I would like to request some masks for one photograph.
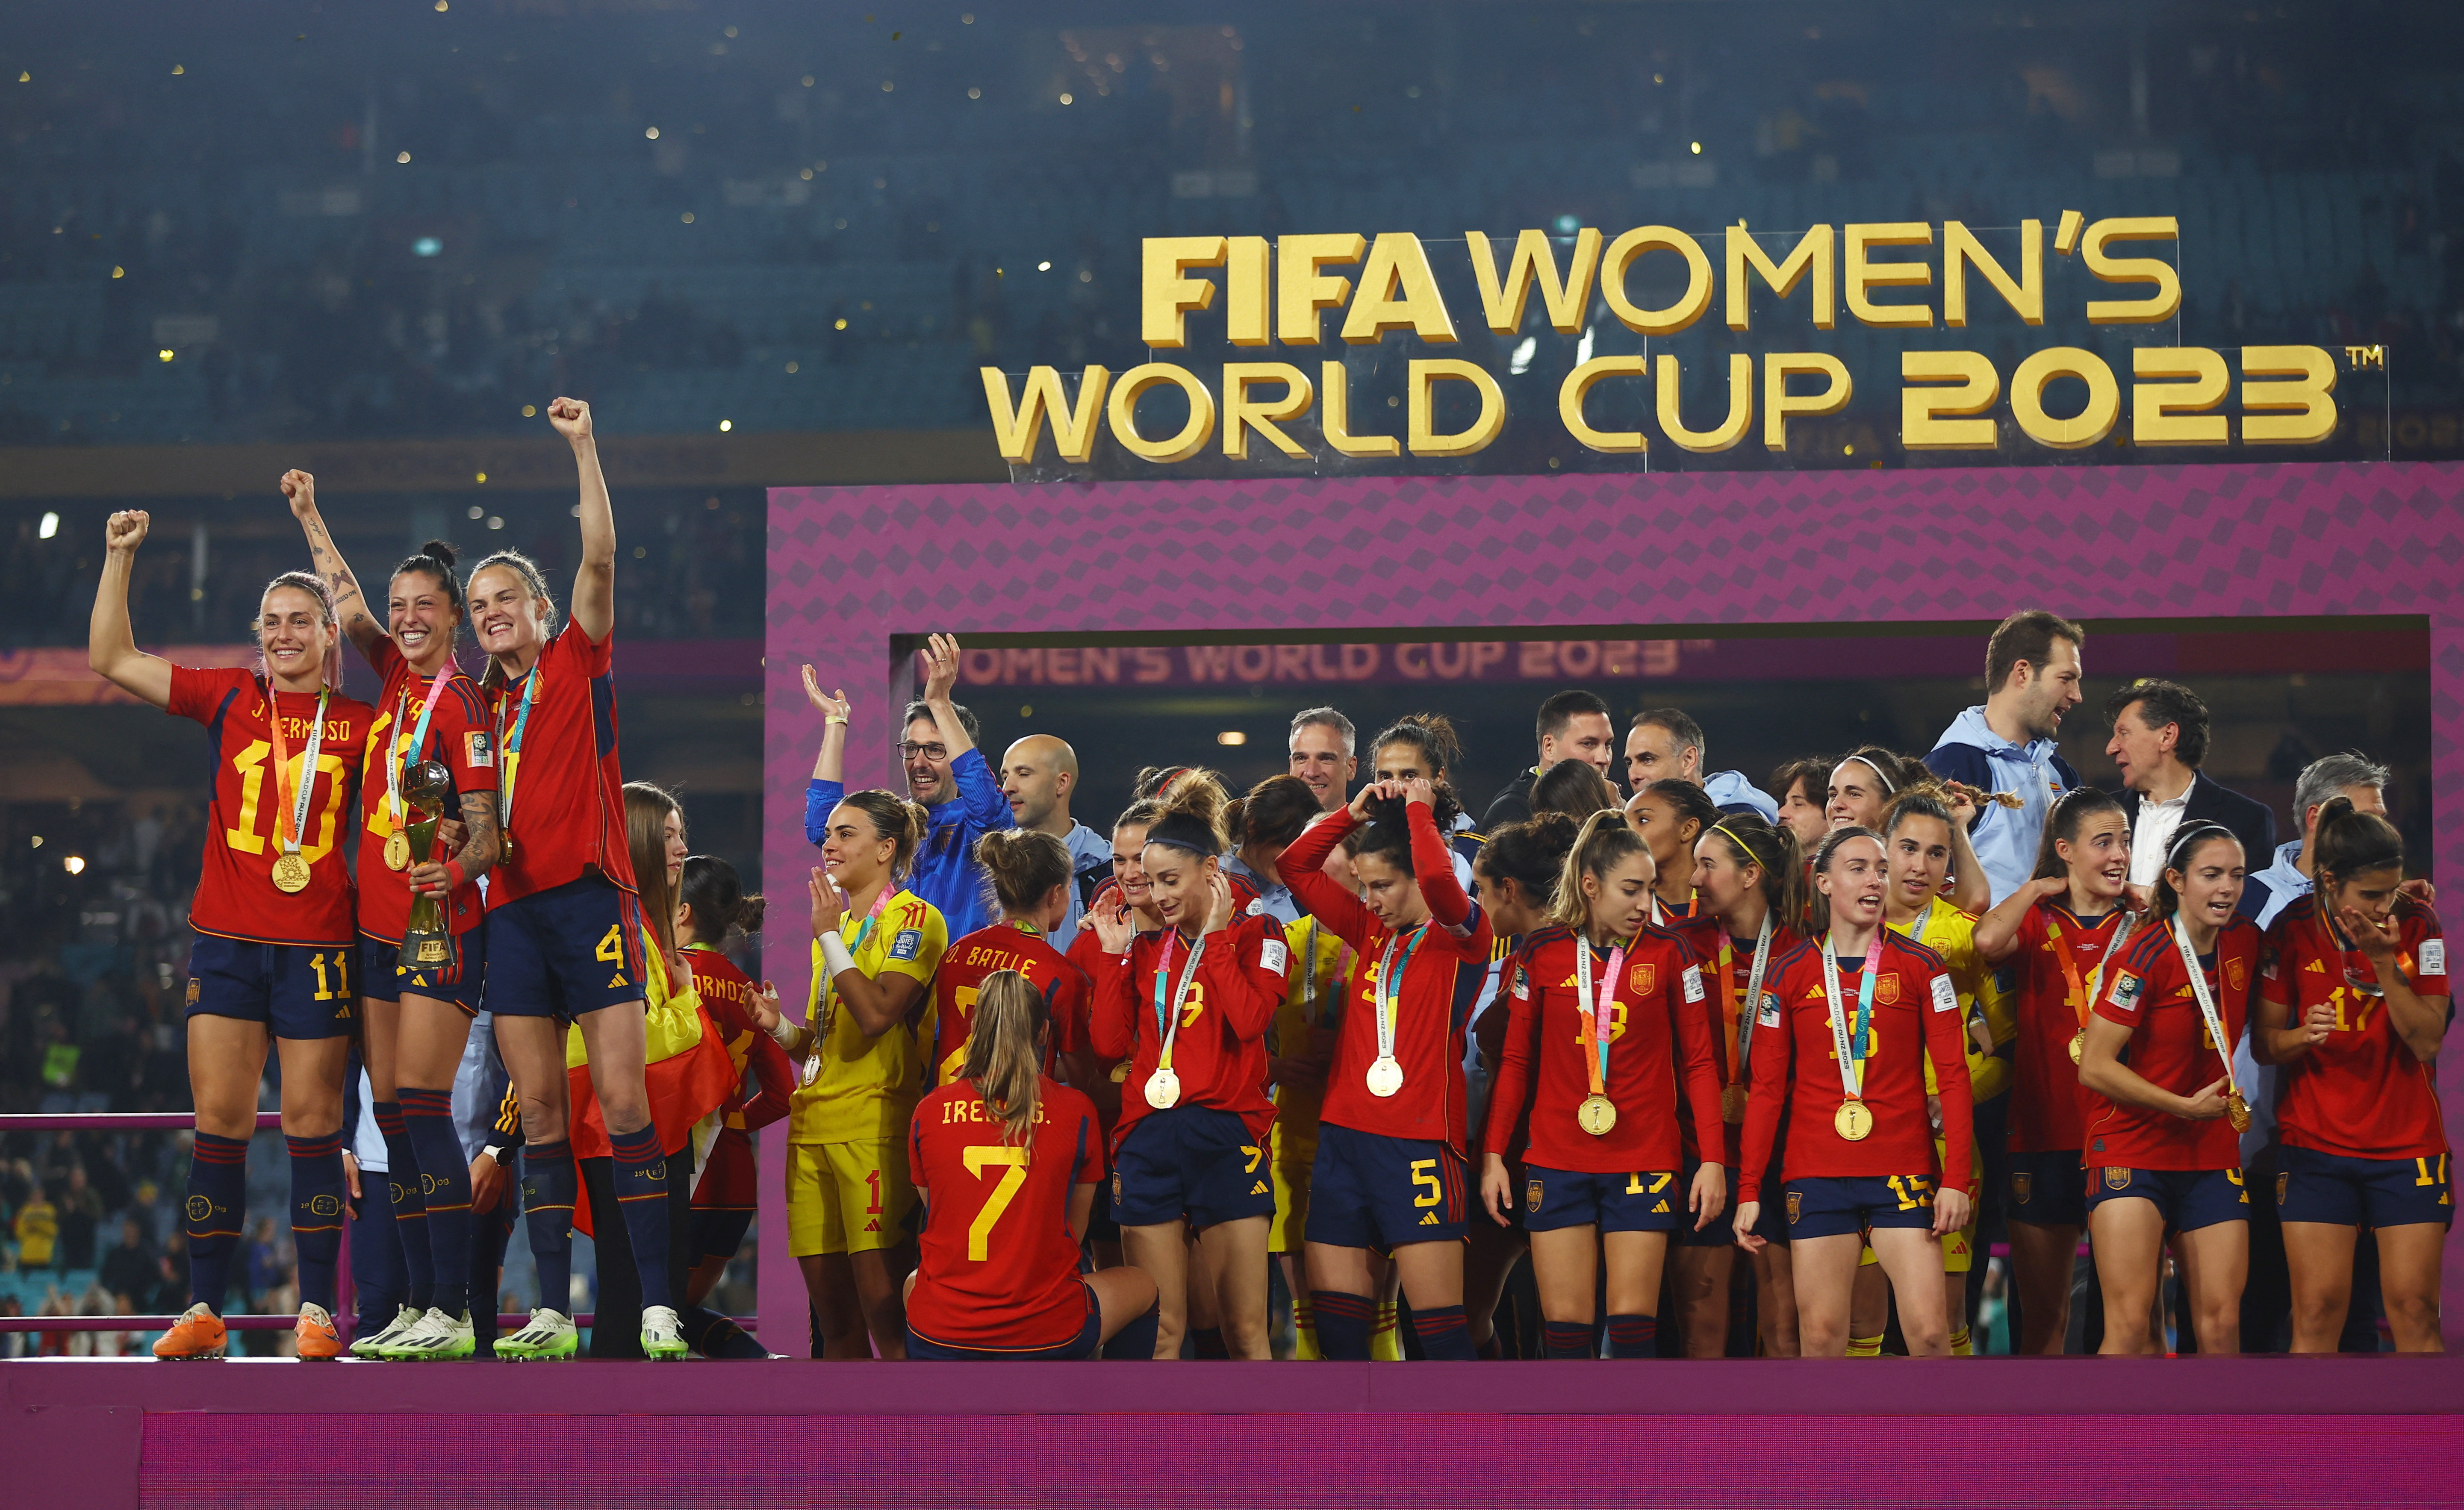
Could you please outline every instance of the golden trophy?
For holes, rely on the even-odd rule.
[[[426,759],[407,768],[400,789],[406,811],[406,827],[413,868],[429,863],[434,848],[437,828],[453,790],[451,776],[443,763]],[[457,960],[457,951],[443,898],[414,892],[399,956],[400,968],[412,974],[439,971],[451,972]]]

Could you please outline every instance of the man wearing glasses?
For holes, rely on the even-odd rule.
[[[954,637],[934,635],[922,652],[926,672],[924,697],[907,706],[904,737],[897,749],[912,799],[926,808],[930,826],[915,858],[907,888],[939,909],[954,939],[998,920],[987,905],[988,886],[973,856],[977,841],[987,832],[1014,827],[1013,815],[997,777],[975,744],[980,729],[974,713],[951,700],[958,670],[958,646]]]

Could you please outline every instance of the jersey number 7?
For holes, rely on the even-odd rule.
[[[968,1236],[968,1258],[972,1262],[988,1260],[991,1232],[1026,1180],[1027,1148],[995,1145],[990,1146],[967,1146],[963,1151],[964,1166],[970,1173],[982,1178],[988,1167],[1001,1170],[1000,1178],[970,1225]]]

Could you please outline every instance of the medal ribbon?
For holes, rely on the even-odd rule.
[[[1864,1064],[1870,1046],[1870,1029],[1873,999],[1884,929],[1879,924],[1864,958],[1853,1036],[1844,1016],[1835,944],[1826,939],[1822,956],[1827,1014],[1845,1094],[1851,1100],[1860,1100]]]
[[[500,724],[498,731],[498,757],[501,762],[499,815],[500,829],[509,834],[517,773],[515,756],[520,753],[541,671],[536,664],[525,680],[517,716],[509,733]]]
[[[401,777],[409,764],[415,763],[424,745],[430,719],[445,688],[457,667],[450,656],[429,687],[422,712],[412,733],[410,742],[399,759],[388,758],[386,762],[387,791],[387,812],[391,829],[399,831],[404,825],[405,811],[401,797]],[[407,677],[398,698],[388,740],[399,732],[404,721],[410,679]]]
[[[2227,1038],[2215,999],[2185,929],[2172,925],[2176,944],[2211,1039],[2216,1046],[2225,1067],[2229,1093],[2240,1095],[2233,1065],[2233,1047]]]
[[[301,777],[294,793],[283,790],[288,765],[288,740],[276,696],[270,679],[267,685],[269,722],[274,753],[277,839],[285,854],[297,854],[301,850],[314,790],[329,689],[320,684],[312,729],[303,755]],[[291,817],[287,833],[282,820],[286,813]]]
[[[1172,1068],[1173,1055],[1180,1015],[1205,947],[1203,936],[1191,946],[1188,958],[1167,1002],[1165,982],[1169,979],[1173,949],[1179,936],[1177,929],[1167,929],[1155,972],[1155,1009],[1160,1044],[1157,1066],[1161,1071]]]
[[[1761,925],[1749,969],[1749,977],[1741,1006],[1732,974],[1732,943],[1724,927],[1721,936],[1719,970],[1727,1024],[1736,1043],[1728,1084],[1744,1086],[1747,1081],[1755,1009],[1768,964],[1773,929],[1771,915],[1768,909]]]
[[[2058,922],[2048,923],[2048,936],[2067,983],[2070,1003],[2075,1013],[2079,1030],[2084,1032],[2102,975],[2114,955],[2132,930],[2133,919],[2125,913],[2117,927],[2098,965],[2083,984],[2071,950],[2062,945],[2062,934]]]
[[[1598,989],[1596,1005],[1592,974],[1593,954],[1588,935],[1577,933],[1580,967],[1576,977],[1583,1028],[1595,1052],[1587,1058],[1590,1095],[1604,1096],[1616,989],[1621,977],[1628,948],[1622,943],[1612,949],[1608,956],[1606,974]]]
[[[886,882],[849,947],[850,958],[859,952],[870,937],[897,887]],[[823,990],[824,1013],[820,1033],[825,1039],[834,1028],[836,998],[834,978],[825,977]],[[817,1041],[814,1053],[818,1057],[819,1045]],[[844,937],[844,918],[840,930]]]
[[[1394,1060],[1400,990],[1404,974],[1430,925],[1425,922],[1408,934],[1391,935],[1381,954],[1375,977],[1375,992],[1378,1060]],[[1397,963],[1396,956],[1399,945],[1402,958]]]

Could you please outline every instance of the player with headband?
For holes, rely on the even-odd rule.
[[[1429,1359],[1473,1358],[1463,1301],[1468,1127],[1463,1064],[1469,1016],[1487,981],[1493,934],[1488,919],[1459,885],[1446,839],[1455,813],[1451,796],[1423,777],[1369,784],[1342,812],[1306,831],[1287,851],[1278,868],[1311,914],[1356,952],[1323,1105],[1307,1239],[1309,1279],[1321,1348],[1330,1359],[1367,1359],[1374,1316],[1373,1249],[1391,1253],[1423,1353]],[[1357,832],[1353,861],[1363,897],[1329,880],[1320,868],[1337,845]]]
[[[2284,1165],[2275,1185],[2293,1294],[2293,1352],[2335,1352],[2351,1300],[2357,1230],[2368,1226],[2378,1250],[2381,1294],[2397,1351],[2440,1352],[2439,1284],[2446,1236],[2453,1215],[2451,1158],[2434,1081],[2436,1056],[2449,1024],[2452,1001],[2440,926],[2431,910],[2401,891],[2405,851],[2395,827],[2340,795],[2320,808],[2310,856],[2316,890],[2288,904],[2272,925],[2255,1027],[2258,1061],[2282,1066],[2277,1105]]]
[[[295,1336],[300,1359],[334,1359],[342,1347],[334,1321],[343,1211],[343,1084],[352,1027],[352,897],[341,840],[374,710],[339,692],[336,612],[324,582],[308,573],[284,573],[266,586],[254,628],[260,663],[254,669],[181,667],[137,649],[128,605],[129,582],[150,516],[133,510],[113,514],[90,626],[89,666],[143,703],[206,726],[213,752],[213,793],[208,809],[203,866],[188,918],[194,931],[187,996],[187,1053],[197,1123],[185,1205],[191,1304],[152,1348],[163,1359],[222,1358],[228,1342],[220,1313],[244,1218],[245,1165],[270,1039],[278,1057],[301,1304]]]
[[[1973,941],[1981,960],[2014,974],[2015,1024],[2007,1139],[2009,1246],[2019,1324],[2013,1350],[2024,1354],[2059,1354],[2065,1346],[2077,1246],[2087,1222],[2081,1154],[2085,1143],[2078,1068],[2094,1005],[2107,971],[2135,925],[2126,889],[2131,844],[2121,803],[2093,787],[2075,787],[2056,799],[2047,815],[2033,880],[2015,888],[1976,925]]]
[[[1801,940],[1789,922],[1801,908],[1794,889],[1802,867],[1793,831],[1749,814],[1727,814],[1696,843],[1692,882],[1699,903],[1686,935],[1714,988],[1707,995],[1721,1090],[1723,1131],[1721,1153],[1733,1191],[1743,1163],[1742,1135],[1749,1091],[1756,1009],[1774,961],[1786,958]],[[1764,1242],[1749,1255],[1754,1270],[1757,1323],[1762,1353],[1773,1357],[1797,1357],[1799,1341],[1787,1225],[1773,1205],[1766,1209],[1754,1232]],[[1705,1258],[1707,1282],[1689,1297],[1682,1320],[1691,1347],[1697,1334],[1725,1336],[1731,1259]],[[1735,1234],[1723,1225],[1721,1247],[1702,1247],[1705,1255],[1735,1253]],[[1784,1108],[1773,1144],[1784,1150],[1788,1136]],[[1705,1239],[1690,1232],[1682,1238],[1690,1247]]]
[[[1749,1252],[1762,1245],[1754,1232],[1783,1107],[1793,1121],[1783,1173],[1803,1354],[1843,1357],[1847,1346],[1853,1284],[1865,1234],[1898,1294],[1903,1330],[1912,1356],[1945,1356],[1949,1346],[1938,1236],[1966,1225],[1972,1149],[1971,1106],[1957,993],[1941,956],[1882,926],[1886,872],[1881,840],[1872,829],[1835,829],[1815,855],[1814,941],[1791,951],[1758,1002],[1735,1232]],[[1925,1070],[1929,1061],[1939,1088],[1945,1152],[1937,1156],[1929,1123]]]
[[[1159,1294],[1155,1357],[1177,1358],[1191,1312],[1189,1234],[1195,1231],[1224,1346],[1232,1358],[1268,1359],[1266,1243],[1275,1201],[1265,1153],[1275,1107],[1267,1096],[1264,1039],[1286,991],[1289,953],[1279,923],[1239,908],[1219,859],[1229,843],[1221,823],[1221,789],[1211,773],[1194,772],[1167,781],[1138,858],[1163,930],[1141,934],[1129,909],[1098,905],[1088,915],[1098,943],[1090,1036],[1095,1052],[1111,1061],[1128,1060],[1122,1112],[1113,1139],[1112,1206],[1127,1261],[1155,1278]]]
[[[1949,872],[1951,901],[1964,911],[1978,915],[1991,904],[1991,886],[1966,838],[1980,794],[1953,783],[1942,783],[1921,761],[1868,744],[1842,757],[1834,767],[1828,781],[1825,814],[1831,829],[1859,825],[1880,831],[1892,802],[1905,791],[1923,784],[1944,794],[1944,800],[1955,819]]]
[[[399,1360],[456,1359],[474,1351],[469,1280],[473,1226],[469,1171],[451,1114],[451,1089],[481,998],[486,960],[485,906],[477,881],[497,860],[497,763],[492,714],[476,682],[454,662],[465,600],[451,547],[436,540],[397,565],[388,582],[385,624],[380,626],[317,508],[313,476],[296,470],[282,478],[282,491],[305,534],[315,568],[331,587],[342,631],[384,681],[361,782],[363,809],[356,866],[363,1060],[392,1178],[385,1182],[408,1278],[407,1303],[377,1336],[353,1343],[356,1354]],[[463,843],[450,858],[441,845],[414,866],[402,779],[423,760],[441,763],[451,776]],[[399,958],[414,893],[443,901],[453,945],[436,961]]]
[[[2149,1331],[2167,1234],[2176,1234],[2197,1350],[2204,1355],[2239,1352],[2239,1302],[2248,1267],[2248,1197],[2239,1168],[2238,1137],[2250,1115],[2231,1064],[2257,976],[2262,939],[2255,924],[2234,914],[2245,865],[2240,842],[2219,823],[2187,822],[2167,848],[2148,921],[2113,959],[2086,1031],[2080,1062],[2089,1225],[2104,1310],[2103,1354],[2162,1353],[2164,1341]]]
[[[1676,1122],[1690,1107],[1699,1147],[1720,1146],[1719,1084],[1702,974],[1678,932],[1653,924],[1653,861],[1642,838],[1614,811],[1589,820],[1567,855],[1551,927],[1528,938],[1510,992],[1510,1018],[1485,1134],[1481,1200],[1494,1220],[1522,1199],[1550,1358],[1591,1357],[1596,1258],[1604,1253],[1609,1357],[1654,1356],[1661,1274],[1672,1232],[1717,1227],[1727,1191],[1722,1164],[1706,1161],[1684,1182]],[[1529,1086],[1527,1158],[1519,1193],[1505,1161],[1517,1131]]]

